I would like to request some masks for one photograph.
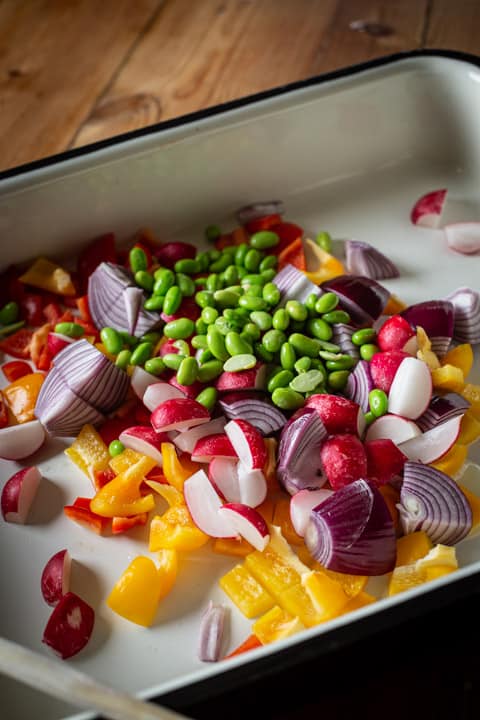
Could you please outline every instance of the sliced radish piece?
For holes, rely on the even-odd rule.
[[[392,383],[398,368],[405,358],[411,357],[405,352],[398,349],[380,352],[374,354],[370,362],[370,370],[371,376],[376,388],[379,388],[388,394]]]
[[[303,537],[310,515],[312,509],[316,507],[333,494],[333,490],[323,489],[316,490],[302,490],[291,497],[290,504],[290,517],[293,526],[297,534]]]
[[[414,329],[407,320],[400,315],[393,315],[384,322],[377,334],[377,344],[381,351],[400,350],[408,353],[414,355],[417,349],[416,333]]]
[[[68,345],[75,341],[75,339],[62,334],[53,332],[49,332],[47,338],[47,348],[49,353],[51,357],[55,356],[59,352]]]
[[[202,405],[194,400],[187,398],[173,398],[164,402],[153,411],[151,417],[151,422],[152,426],[157,433],[173,430],[179,430],[188,429],[200,424],[206,423],[211,419],[208,410]]]
[[[247,421],[238,419],[240,420],[232,420],[225,425],[225,431],[232,444],[239,458],[246,468],[251,470],[264,468],[267,458],[267,454],[264,439],[260,432]]]
[[[239,463],[237,459],[223,458],[214,458],[209,462],[208,475],[210,480],[219,494],[228,502],[241,502],[241,498],[238,473],[238,469]]]
[[[174,437],[173,441],[178,448],[183,452],[187,452],[191,454],[198,440],[209,435],[212,435],[223,432],[227,420],[222,416],[203,424],[197,426],[189,430],[185,430]]]
[[[67,548],[59,551],[50,558],[44,568],[41,578],[41,588],[42,596],[49,605],[54,606],[58,603],[62,596],[66,594],[69,590],[71,563],[71,558]]]
[[[135,366],[131,376],[131,386],[138,398],[142,399],[148,386],[159,382],[158,377],[147,372],[139,366]]]
[[[268,544],[270,539],[269,529],[264,519],[260,513],[249,506],[241,503],[227,503],[218,510],[218,514],[232,524],[240,535],[259,551],[262,552]]]
[[[320,417],[326,429],[329,434],[354,433],[360,436],[363,434],[365,425],[364,414],[358,403],[350,399],[331,394],[316,394],[309,397],[306,401],[304,407],[315,409]]]
[[[224,371],[218,378],[216,382],[216,388],[220,391],[249,390],[262,390],[266,388],[267,368],[267,364],[257,363],[255,367],[241,371],[234,372]]]
[[[467,223],[458,223],[445,226],[444,230],[446,235],[447,243],[450,248],[460,253],[469,255],[479,253],[480,251],[480,222],[471,222]]]
[[[409,460],[420,462],[427,464],[436,461],[447,452],[453,446],[457,439],[460,432],[461,422],[463,415],[453,418],[411,439],[399,444],[400,450],[406,455]]]
[[[29,422],[0,429],[0,457],[7,460],[21,460],[26,458],[33,454],[43,445],[46,436],[44,428],[39,420],[34,420]]]
[[[433,228],[439,228],[441,217],[446,198],[447,192],[446,188],[430,192],[419,198],[412,209],[410,217],[413,224]]]
[[[142,426],[133,426],[126,429],[120,434],[119,439],[122,444],[126,447],[154,459],[161,468],[163,464],[161,449],[161,443],[170,441],[166,434],[158,433],[150,427]]]
[[[21,524],[25,524],[30,509],[38,489],[40,481],[42,477],[37,467],[31,466],[20,470],[9,479],[3,488],[1,496],[1,504],[2,516],[6,522]]]
[[[199,439],[195,445],[191,455],[191,459],[196,462],[210,462],[214,457],[223,458],[237,458],[237,455],[228,436],[224,433],[217,433]]]
[[[252,507],[256,507],[262,503],[265,499],[267,494],[267,485],[265,477],[262,471],[257,469],[253,470],[247,469],[242,462],[238,462],[237,469],[241,503]]]
[[[166,382],[158,382],[158,378],[153,384],[149,384],[146,388],[142,398],[143,404],[151,411],[167,400],[177,398],[184,398],[185,396],[178,388]]]
[[[368,428],[365,438],[366,443],[378,439],[390,439],[397,445],[419,436],[421,432],[417,425],[412,420],[391,414],[386,414],[376,419]]]
[[[223,517],[217,512],[222,506],[221,499],[203,470],[199,470],[187,479],[184,484],[184,494],[186,504],[194,522],[200,530],[212,537],[234,537],[238,535],[235,526],[231,523],[227,517]]]
[[[88,643],[93,631],[95,616],[94,610],[83,600],[71,591],[62,596],[52,613],[45,628],[42,641],[64,660],[75,655]]]
[[[393,380],[388,397],[388,409],[390,413],[411,419],[417,419],[423,414],[429,405],[432,395],[433,386],[430,369],[424,361],[413,357],[404,359],[399,366]]]

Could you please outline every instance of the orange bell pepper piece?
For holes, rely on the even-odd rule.
[[[243,642],[223,658],[225,659],[229,659],[248,651],[262,646],[262,644],[258,638],[252,634],[243,641]]]
[[[163,473],[168,483],[181,491],[184,483],[190,476],[199,470],[200,465],[184,457],[179,460],[175,446],[171,443],[162,443],[161,447],[163,466]]]
[[[66,506],[64,508],[64,513],[68,518],[99,535],[101,535],[103,531],[106,527],[108,522],[106,518],[100,516],[92,512],[90,508],[90,498],[77,497],[72,505]]]
[[[36,401],[45,377],[42,373],[30,373],[19,378],[3,389],[3,395],[8,406],[18,423],[23,423],[28,422],[34,419],[34,412]]]
[[[112,534],[121,534],[127,531],[136,526],[143,526],[146,524],[148,517],[148,513],[143,513],[128,517],[122,517],[116,516],[112,518]]]
[[[292,265],[302,271],[306,271],[306,264],[303,246],[302,239],[299,237],[284,248],[278,255],[278,270],[280,270],[288,264]]]
[[[154,502],[153,495],[141,496],[140,487],[147,473],[155,466],[156,462],[151,457],[143,456],[140,460],[106,484],[98,491],[92,500],[90,505],[91,511],[105,517],[124,516],[130,516],[148,512],[154,508]]]
[[[449,350],[442,359],[441,364],[445,366],[449,364],[459,368],[462,372],[465,379],[471,371],[474,362],[474,358],[472,346],[468,343],[463,343]]]
[[[19,278],[20,282],[60,295],[71,296],[75,295],[76,291],[69,273],[57,264],[45,258],[38,258],[23,275]]]
[[[274,509],[273,524],[280,527],[283,536],[290,544],[297,545],[303,544],[303,538],[297,534],[292,524],[290,513],[290,496],[288,497],[281,497],[276,503]]]

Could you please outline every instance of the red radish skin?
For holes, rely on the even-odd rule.
[[[390,388],[388,402],[388,408],[390,413],[415,420],[423,414],[429,405],[432,395],[433,386],[430,369],[424,361],[413,357],[408,357],[402,361],[397,370]]]
[[[44,568],[41,578],[41,589],[42,595],[47,604],[54,606],[58,603],[62,596],[66,594],[69,590],[70,580],[71,558],[67,548],[59,551],[50,558]]]
[[[221,516],[226,518],[235,528],[239,534],[261,553],[269,543],[270,537],[268,527],[263,517],[259,512],[247,505],[240,503],[227,503],[220,508],[218,512]]]
[[[173,440],[178,449],[184,452],[192,453],[197,442],[199,440],[204,437],[222,432],[226,423],[226,419],[223,417],[219,417],[201,425],[198,425],[190,430],[186,430],[176,435]]]
[[[438,228],[440,224],[443,209],[447,193],[447,189],[440,189],[428,193],[420,197],[412,208],[410,217],[413,224],[431,228]]]
[[[377,335],[377,344],[381,351],[399,350],[412,354],[416,354],[416,333],[408,321],[399,315],[395,315],[388,318],[381,327]]]
[[[229,439],[225,433],[217,433],[198,440],[191,454],[191,459],[196,462],[210,462],[214,457],[223,458],[237,458],[237,455]]]
[[[187,386],[179,384],[176,379],[175,374],[167,381],[171,386],[177,390],[182,393],[183,397],[186,397],[190,399],[194,400],[197,395],[204,389],[205,389],[205,385],[197,381],[191,385]]]
[[[158,350],[157,354],[161,357],[167,354],[177,354],[180,352],[179,349],[175,344],[177,341],[174,339],[169,338],[162,342]]]
[[[68,659],[81,651],[89,641],[93,631],[95,619],[95,614],[93,608],[74,593],[69,592],[62,596],[52,613],[45,628],[42,642],[48,646],[59,656],[63,659]]]
[[[36,495],[42,476],[36,466],[32,466],[20,470],[9,479],[2,490],[1,499],[1,504],[2,516],[6,522],[21,524],[25,524],[27,520],[30,509]]]
[[[409,460],[419,462],[426,464],[434,462],[439,459],[450,450],[455,443],[460,432],[461,422],[463,416],[457,416],[407,441],[400,444],[400,450],[406,455]]]
[[[157,382],[159,381],[149,384],[142,397],[143,404],[151,411],[167,400],[175,398],[181,398],[185,397],[184,393],[176,387],[174,387],[171,383],[165,382]]]
[[[421,431],[414,421],[392,414],[386,414],[376,419],[369,427],[366,434],[365,439],[368,442],[379,439],[390,439],[397,445],[410,439],[420,435]]]
[[[267,453],[264,439],[260,432],[248,422],[244,420],[231,420],[225,427],[225,431],[237,455],[248,470],[263,469],[267,460]]]
[[[10,426],[0,429],[0,458],[8,460],[22,460],[34,454],[43,444],[46,438],[45,429],[39,420],[34,420],[22,424]]]
[[[164,402],[153,411],[151,417],[151,423],[154,430],[158,433],[173,430],[182,430],[191,428],[200,424],[208,422],[210,418],[209,412],[204,406],[192,399],[186,398],[174,398]]]
[[[367,457],[362,443],[356,435],[350,434],[343,434],[329,437],[324,443],[320,451],[321,460],[324,472],[332,488],[336,490],[357,480],[366,477],[367,471]]]
[[[65,347],[75,341],[74,339],[59,333],[50,332],[47,337],[47,348],[49,353],[52,358],[58,353]]]
[[[407,458],[392,440],[388,439],[379,439],[363,443],[367,458],[367,478],[378,486],[386,484],[402,471]]]
[[[266,388],[267,366],[258,362],[257,365],[253,368],[237,372],[231,372],[225,371],[219,376],[216,382],[216,389],[221,392],[228,391],[251,390],[262,390]]]
[[[168,315],[162,312],[161,315],[162,320],[166,323],[182,318],[187,318],[195,322],[199,317],[201,312],[200,308],[196,303],[193,297],[185,297],[177,311],[170,315]]]
[[[408,353],[398,350],[392,350],[376,353],[372,358],[370,362],[370,369],[372,378],[376,388],[380,389],[388,394],[392,383],[398,368],[404,359],[410,357]]]
[[[184,493],[185,501],[194,523],[198,528],[211,537],[237,537],[237,531],[231,522],[226,518],[219,515],[218,511],[222,506],[222,501],[208,477],[203,470],[199,470],[187,479],[184,484]]]
[[[293,496],[290,501],[290,518],[295,531],[299,535],[303,538],[312,509],[318,506],[325,500],[332,495],[333,491],[322,488],[322,489],[312,491],[307,489],[300,491]]]
[[[304,407],[309,407],[315,409],[323,422],[328,433],[332,435],[346,433],[356,434],[362,436],[365,424],[363,412],[358,404],[352,400],[335,395],[327,394],[317,394],[309,397],[306,401]]]
[[[141,425],[130,427],[124,430],[119,437],[120,441],[125,447],[148,456],[155,460],[160,467],[163,465],[161,446],[162,442],[169,442],[169,436],[165,433],[158,433],[150,427]]]

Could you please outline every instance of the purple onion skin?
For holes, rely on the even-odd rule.
[[[279,482],[289,494],[293,495],[297,492],[304,489],[313,490],[323,487],[326,481],[322,471],[320,456],[320,450],[327,433],[319,416],[313,408],[300,408],[289,420],[284,427],[280,437],[278,452],[277,477]],[[291,458],[291,451],[299,436],[306,432],[311,422],[316,427],[315,440],[296,458]]]
[[[370,411],[369,398],[369,394],[375,387],[371,374],[369,361],[360,360],[348,377],[347,384],[344,393],[346,397],[359,404],[364,413]]]
[[[353,323],[357,326],[371,325],[382,313],[390,296],[390,291],[374,280],[363,276],[351,275],[342,275],[323,282],[320,287],[323,291],[336,293],[340,297],[341,304],[350,315]]]
[[[434,395],[431,400],[427,409],[416,421],[422,432],[424,432],[454,417],[464,414],[470,405],[470,402],[457,393],[451,392],[442,396]]]
[[[252,424],[265,436],[271,435],[282,429],[287,421],[285,416],[280,409],[273,405],[267,394],[261,391],[232,391],[221,396],[219,400],[219,404],[228,419],[244,419]]]
[[[449,301],[443,300],[433,301],[427,301],[411,305],[400,313],[414,328],[421,326],[429,337],[431,339],[436,337],[453,338],[454,320],[454,309],[453,304]]]
[[[480,343],[480,294],[476,291],[468,287],[459,287],[444,299],[453,303],[454,309],[454,339],[460,343],[465,343],[476,344]]]
[[[305,543],[312,556],[323,566],[332,570],[349,574],[373,576],[386,574],[394,569],[396,558],[396,536],[392,518],[385,502],[380,492],[366,480],[360,479],[341,488],[311,511],[305,534]]]

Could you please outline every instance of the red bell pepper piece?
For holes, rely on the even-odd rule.
[[[88,299],[88,295],[84,295],[76,298],[76,304],[82,320],[88,323],[93,324],[93,320],[89,308]]]
[[[60,306],[57,302],[51,302],[44,306],[43,311],[44,318],[54,327],[58,323],[61,316],[63,312]]]
[[[112,518],[112,534],[120,534],[125,532],[135,526],[140,525],[142,526],[146,524],[148,517],[148,513],[142,513],[133,516],[127,517],[116,516]]]
[[[14,357],[22,359],[26,359],[30,358],[30,346],[33,335],[33,331],[22,327],[21,329],[0,341],[0,350]]]
[[[100,535],[103,531],[108,523],[108,519],[100,516],[90,510],[90,505],[91,499],[89,498],[78,497],[72,505],[66,506],[64,508],[65,515],[70,519]]]
[[[105,421],[99,429],[98,431],[104,443],[108,446],[112,441],[117,439],[122,432],[133,425],[138,424],[133,416],[128,416],[122,419],[116,418],[110,418]]]
[[[102,487],[112,480],[113,480],[115,476],[115,472],[110,468],[108,467],[104,470],[94,470],[94,485],[96,492]]]
[[[231,658],[250,650],[262,646],[262,644],[254,634],[252,634],[236,648],[231,652],[223,658],[226,659]]]
[[[38,370],[47,372],[50,370],[53,356],[47,344],[43,348],[35,364]]]
[[[282,222],[268,228],[279,236],[280,240],[279,244],[276,247],[271,249],[271,253],[279,254],[287,246],[303,236],[303,229],[295,223],[287,222]]]
[[[28,325],[36,327],[40,326],[44,322],[43,307],[44,303],[43,298],[40,294],[34,293],[26,293],[19,303],[21,312],[21,317],[25,320]]]
[[[246,223],[245,227],[250,234],[263,230],[269,230],[274,225],[278,224],[282,222],[282,217],[278,214],[271,214],[256,219]]]
[[[7,427],[9,423],[8,412],[6,403],[4,401],[2,396],[0,394],[0,429]]]
[[[32,371],[30,364],[22,360],[15,360],[2,364],[1,369],[6,378],[9,383],[13,382],[21,377],[31,373]]]
[[[102,262],[117,263],[118,259],[115,244],[115,235],[112,233],[108,233],[96,238],[80,253],[77,264],[78,282],[81,292],[85,292],[88,285],[88,278],[98,266]]]

